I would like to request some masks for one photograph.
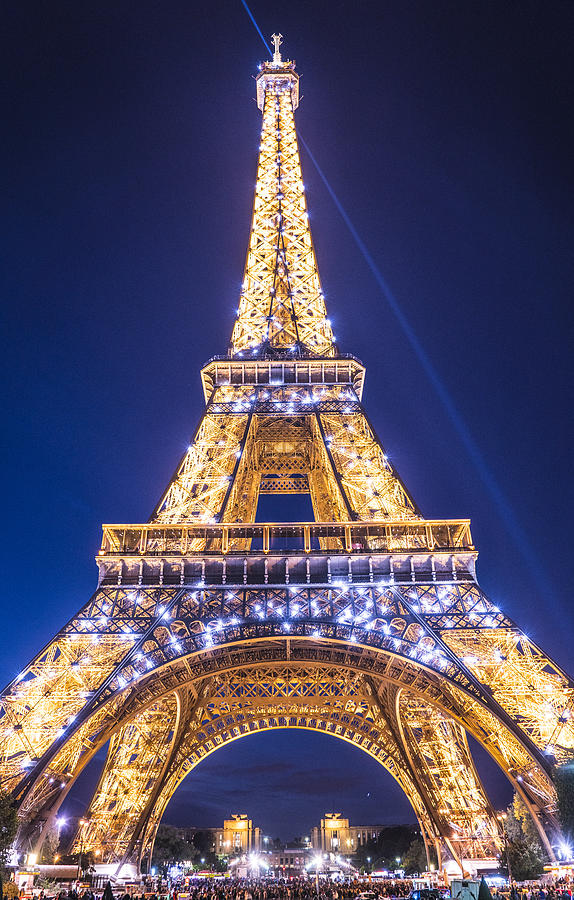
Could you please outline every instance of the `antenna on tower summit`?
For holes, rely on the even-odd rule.
[[[274,46],[273,65],[282,65],[282,59],[280,51],[280,47],[282,43],[282,34],[272,34],[272,41]]]

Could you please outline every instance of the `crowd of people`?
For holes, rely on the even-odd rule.
[[[367,881],[361,880],[341,882],[321,881],[318,886],[314,878],[296,879],[207,879],[193,882],[188,886],[155,892],[151,891],[126,893],[114,891],[108,882],[101,896],[101,900],[354,900],[358,895],[367,891],[377,898],[404,900],[411,892],[413,884],[409,879],[381,881],[373,885]],[[100,900],[100,894],[96,895],[90,888],[79,893],[74,890],[60,892],[55,900]],[[37,900],[49,900],[40,896]]]
[[[541,884],[537,883],[522,885],[514,885],[503,890],[498,890],[492,891],[493,900],[571,900],[574,896],[574,885],[566,881],[562,881],[554,884],[545,886]]]
[[[411,892],[413,885],[410,880],[402,880],[377,882],[376,886],[364,880],[337,882],[321,880],[317,886],[315,878],[277,879],[250,879],[219,883],[200,883],[191,885],[185,892],[186,900],[242,900],[317,900],[317,895],[323,900],[352,900],[365,891],[373,892],[377,896],[391,898],[407,898]]]
[[[187,885],[164,890],[147,890],[129,891],[113,889],[109,881],[103,891],[94,891],[90,888],[62,890],[54,896],[54,900],[358,900],[359,896],[368,893],[362,900],[403,900],[408,897],[413,889],[413,882],[408,879],[390,879],[373,881],[363,880],[352,880],[341,882],[322,880],[318,882],[313,878],[277,879],[205,879],[194,881]],[[491,889],[492,900],[574,900],[574,884],[563,880],[552,885],[532,884],[506,886],[502,888]],[[52,900],[52,896],[41,891],[35,900]],[[440,891],[440,896],[448,896],[448,890]]]

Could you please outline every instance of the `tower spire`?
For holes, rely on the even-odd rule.
[[[274,47],[273,65],[282,65],[282,60],[280,50],[280,46],[282,43],[282,34],[273,34],[272,39]]]
[[[326,311],[309,225],[294,117],[299,100],[299,80],[294,61],[282,60],[280,49],[282,34],[273,34],[274,60],[261,63],[257,80],[257,103],[263,114],[262,128],[252,220],[242,288],[236,322],[232,332],[230,352],[232,356],[265,357],[323,357],[336,355],[333,335]]]

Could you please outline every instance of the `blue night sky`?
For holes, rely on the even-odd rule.
[[[265,35],[282,31],[284,54],[297,59],[303,97],[297,117],[299,131],[335,191],[433,366],[456,414],[449,414],[305,150],[301,151],[311,222],[328,307],[341,351],[355,353],[368,366],[364,403],[401,476],[427,517],[471,517],[483,589],[568,671],[573,672],[574,606],[571,583],[573,329],[573,101],[573,3],[423,0],[351,3],[295,0],[288,4],[253,0],[252,10]],[[239,0],[227,3],[32,0],[5,6],[3,16],[2,264],[3,399],[2,646],[0,681],[7,683],[94,591],[101,523],[146,521],[198,423],[203,406],[198,371],[208,357],[226,350],[239,294],[250,219],[260,125],[252,76],[266,51]],[[361,824],[412,820],[410,808],[388,775],[359,751],[321,735],[280,732],[243,739],[208,758],[175,794],[165,820],[208,826],[233,811],[247,812],[272,835],[306,832],[325,811],[337,809]],[[510,798],[504,781],[480,753],[479,765],[497,806]],[[78,813],[96,774],[93,765],[67,806]],[[475,451],[460,436],[467,428]]]

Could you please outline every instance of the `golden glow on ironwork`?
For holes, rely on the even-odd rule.
[[[263,65],[258,77],[258,100],[263,112],[263,118],[252,222],[239,307],[231,339],[231,349],[234,356],[247,356],[267,352],[292,353],[314,356],[335,356],[333,331],[328,320],[311,237],[294,120],[294,110],[298,104],[298,77],[291,62],[275,62]]]
[[[20,803],[21,845],[37,851],[66,794],[95,753],[109,742],[107,759],[77,842],[111,864],[149,861],[158,824],[175,789],[200,761],[229,742],[266,730],[301,727],[350,742],[384,766],[402,787],[418,818],[426,845],[456,858],[491,858],[500,842],[497,821],[471,759],[466,733],[482,744],[520,792],[552,854],[542,824],[555,822],[556,800],[551,767],[574,758],[574,690],[571,680],[478,588],[469,520],[424,520],[386,454],[362,407],[364,368],[354,357],[338,354],[328,321],[309,229],[293,115],[298,103],[298,78],[293,63],[281,60],[278,34],[273,60],[263,64],[256,82],[263,122],[256,192],[243,289],[229,355],[211,359],[201,371],[206,409],[193,439],[148,524],[103,525],[98,588],[90,600],[3,692],[0,702],[0,781]],[[254,522],[259,494],[305,493],[311,495],[315,522]]]

